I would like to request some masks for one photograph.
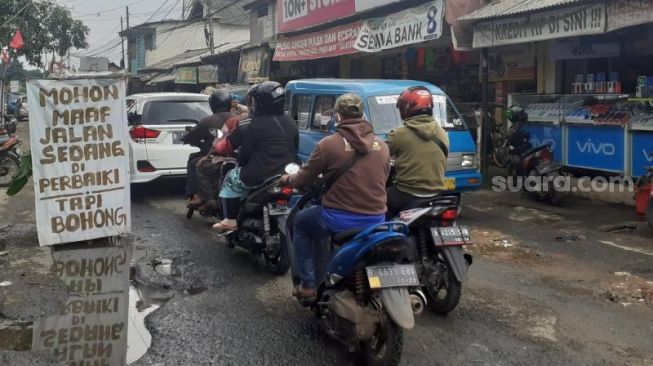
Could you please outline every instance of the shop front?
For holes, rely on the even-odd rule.
[[[537,90],[552,93],[511,93],[506,104],[524,106],[529,116],[529,121],[524,127],[529,133],[533,146],[548,144],[554,149],[555,157],[571,168],[631,176],[641,176],[647,167],[653,165],[653,76],[653,65],[650,60],[653,49],[653,2],[634,0],[589,1],[577,6],[563,6],[562,1],[556,6],[539,9],[527,8],[521,12],[518,7],[512,9],[511,15],[490,13],[485,8],[464,18],[474,19],[474,48],[488,48],[488,66],[492,69],[497,62],[492,55],[496,47],[518,47],[525,51],[529,47],[535,47],[536,60],[545,62],[536,66],[537,74],[547,80],[538,80]],[[504,52],[496,52],[504,60],[509,56]],[[546,58],[536,54],[546,49]]]

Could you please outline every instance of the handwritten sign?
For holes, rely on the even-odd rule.
[[[555,10],[515,17],[477,23],[474,28],[473,47],[479,48],[536,41],[574,36],[603,33],[605,26],[605,7],[603,3],[592,4]]]
[[[129,259],[128,250],[124,247],[108,247],[106,248],[53,251],[52,274],[60,279],[67,285],[70,296],[65,302],[59,304],[56,314],[42,317],[34,326],[32,350],[44,350],[51,352],[61,365],[124,365],[127,345],[127,330],[129,275]]]
[[[39,244],[44,246],[118,235],[129,232],[131,226],[129,173],[125,92],[125,81],[116,79],[100,79],[96,80],[31,80],[28,85],[28,95],[30,111],[30,130],[36,210]]]

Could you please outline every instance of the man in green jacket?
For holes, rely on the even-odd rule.
[[[435,196],[445,189],[444,178],[449,146],[449,141],[447,133],[433,118],[433,97],[428,89],[421,86],[406,89],[398,98],[397,105],[405,125],[390,133],[387,143],[394,161],[395,174],[394,185],[388,189],[388,218],[394,218],[402,210],[408,208],[413,201]]]

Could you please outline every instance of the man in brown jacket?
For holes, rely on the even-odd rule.
[[[386,211],[386,198],[385,187],[390,169],[390,160],[388,146],[374,135],[372,124],[363,119],[364,107],[362,98],[355,94],[345,94],[337,99],[334,108],[336,113],[337,127],[336,133],[324,138],[319,142],[309,158],[307,164],[295,175],[282,177],[281,183],[300,188],[309,187],[322,173],[327,186],[320,206],[313,206],[300,212],[296,217],[294,223],[294,244],[297,255],[298,273],[302,283],[293,293],[299,298],[310,299],[315,297],[318,280],[316,276],[317,246],[330,234],[356,228],[361,228],[384,222],[384,215]]]

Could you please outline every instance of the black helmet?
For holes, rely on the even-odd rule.
[[[521,107],[517,106],[510,106],[507,111],[506,116],[509,121],[513,123],[518,123],[527,122],[528,120],[528,115],[525,110]]]
[[[256,115],[271,114],[282,114],[283,112],[285,100],[285,90],[279,83],[271,81],[266,81],[262,83],[253,85],[249,90],[247,96],[247,103],[252,113]]]
[[[218,89],[213,92],[209,98],[209,104],[212,112],[215,113],[229,111],[231,107],[232,99],[232,95],[227,90],[223,89]]]

